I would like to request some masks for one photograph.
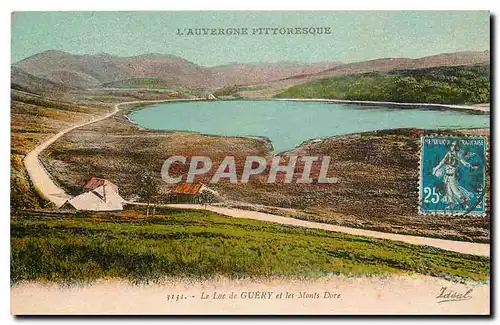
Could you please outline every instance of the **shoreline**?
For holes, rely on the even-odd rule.
[[[474,105],[441,104],[439,103],[415,103],[401,102],[379,101],[349,100],[316,98],[275,98],[259,97],[253,98],[250,97],[246,98],[232,98],[218,99],[215,101],[280,101],[303,102],[317,102],[338,103],[351,104],[366,105],[381,106],[404,107],[421,107],[431,109],[442,109],[456,111],[490,114],[491,110],[490,108],[491,103],[478,104]],[[209,100],[202,98],[198,99],[194,99],[174,100],[177,101],[208,101],[213,102],[213,100]]]
[[[224,101],[228,102],[233,101],[280,101],[303,102],[316,102],[337,103],[380,106],[389,106],[402,108],[422,108],[465,112],[473,114],[490,115],[490,103],[485,106],[458,105],[446,104],[422,103],[406,103],[379,101],[343,100],[335,99],[309,98],[234,98],[232,99],[218,99],[215,101]],[[141,105],[133,108],[120,110],[124,118],[131,124],[142,129],[146,129],[167,132],[190,132],[210,136],[227,136],[225,135],[211,134],[188,130],[171,130],[155,129],[142,126],[132,120],[129,116],[130,113],[147,108],[148,103],[143,103],[146,105]],[[305,143],[315,140],[322,140],[330,138],[348,135],[356,133],[348,133],[346,134],[338,135],[315,139],[308,139],[296,145],[292,148],[284,151],[273,151],[273,156],[282,153],[292,151],[299,146]],[[176,102],[205,101],[214,102],[214,100],[210,100],[203,98],[189,99],[169,100],[165,101],[161,100],[153,102],[151,104],[167,102]],[[271,140],[265,136],[252,135],[234,135],[238,137],[251,138],[260,138],[272,144]],[[490,127],[484,128],[475,128],[465,127],[463,128],[452,128],[456,130],[481,130],[485,129],[490,130]],[[387,129],[381,129],[381,131]]]
[[[273,98],[270,100],[285,101],[308,102],[325,102],[336,103],[355,104],[368,105],[383,106],[381,105],[400,107],[419,107],[445,109],[460,111],[472,112],[476,112],[486,114],[490,114],[490,104],[486,106],[456,105],[452,104],[419,103],[402,103],[398,102],[378,101],[349,100],[332,99],[312,98],[310,99],[304,98]],[[255,100],[269,100],[265,99],[255,98]]]

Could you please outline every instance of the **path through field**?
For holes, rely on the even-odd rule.
[[[460,241],[445,240],[441,239],[415,236],[389,233],[339,226],[328,224],[308,221],[265,213],[232,208],[219,207],[215,206],[207,206],[195,204],[170,204],[169,207],[188,209],[206,209],[220,214],[237,218],[245,218],[296,226],[344,233],[348,234],[357,235],[403,242],[411,244],[432,246],[438,248],[457,252],[467,254],[483,256],[490,256],[490,244],[475,243]]]
[[[345,233],[404,242],[419,245],[426,245],[462,253],[484,256],[490,256],[490,248],[489,244],[474,243],[405,235],[373,231],[332,225],[301,220],[264,213],[231,208],[208,206],[207,209],[214,212],[233,217],[254,219],[258,220],[290,225]],[[136,104],[181,101],[179,100],[167,100],[159,101],[151,100],[149,101],[138,101],[119,103],[114,105],[113,111],[109,113],[89,121],[78,124],[61,131],[44,142],[39,145],[25,157],[24,163],[30,178],[35,188],[40,195],[51,202],[57,207],[62,206],[71,196],[56,184],[39,160],[39,154],[57,140],[67,133],[78,128],[103,120],[112,116],[120,110],[120,106]],[[204,209],[205,207],[201,205],[182,204],[180,205],[167,205],[173,207],[191,209]],[[142,205],[141,203],[133,203],[131,204]]]

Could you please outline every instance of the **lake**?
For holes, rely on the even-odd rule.
[[[488,128],[490,122],[489,115],[481,115],[455,111],[420,108],[400,108],[324,102],[301,102],[262,100],[235,100],[231,101],[199,101],[153,104],[130,113],[129,118],[140,126],[151,129],[193,131],[204,134],[232,136],[264,136],[271,140],[275,151],[279,152],[291,149],[307,140],[367,131],[408,127],[432,129],[467,128]]]

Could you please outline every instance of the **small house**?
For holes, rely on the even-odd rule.
[[[204,203],[204,193],[210,193],[214,195],[212,196],[217,196],[217,192],[208,188],[203,184],[198,182],[190,183],[183,182],[178,184],[174,191],[170,193],[170,201],[176,203],[190,203],[199,204]]]
[[[71,209],[91,211],[112,211],[123,210],[123,206],[127,201],[121,197],[118,192],[118,187],[110,181],[99,178],[93,177],[83,186],[84,192],[81,194],[68,199],[62,207],[64,209]]]

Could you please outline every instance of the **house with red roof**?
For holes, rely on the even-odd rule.
[[[122,210],[126,200],[119,195],[117,186],[108,180],[94,177],[93,177],[83,186],[84,192],[67,200],[61,208],[66,209],[72,209],[88,211],[115,211]]]
[[[173,192],[171,192],[170,200],[177,203],[197,203],[195,204],[203,203],[203,192],[209,192],[217,196],[218,194],[217,192],[207,187],[203,184],[199,182],[189,183],[183,182],[178,184]]]

